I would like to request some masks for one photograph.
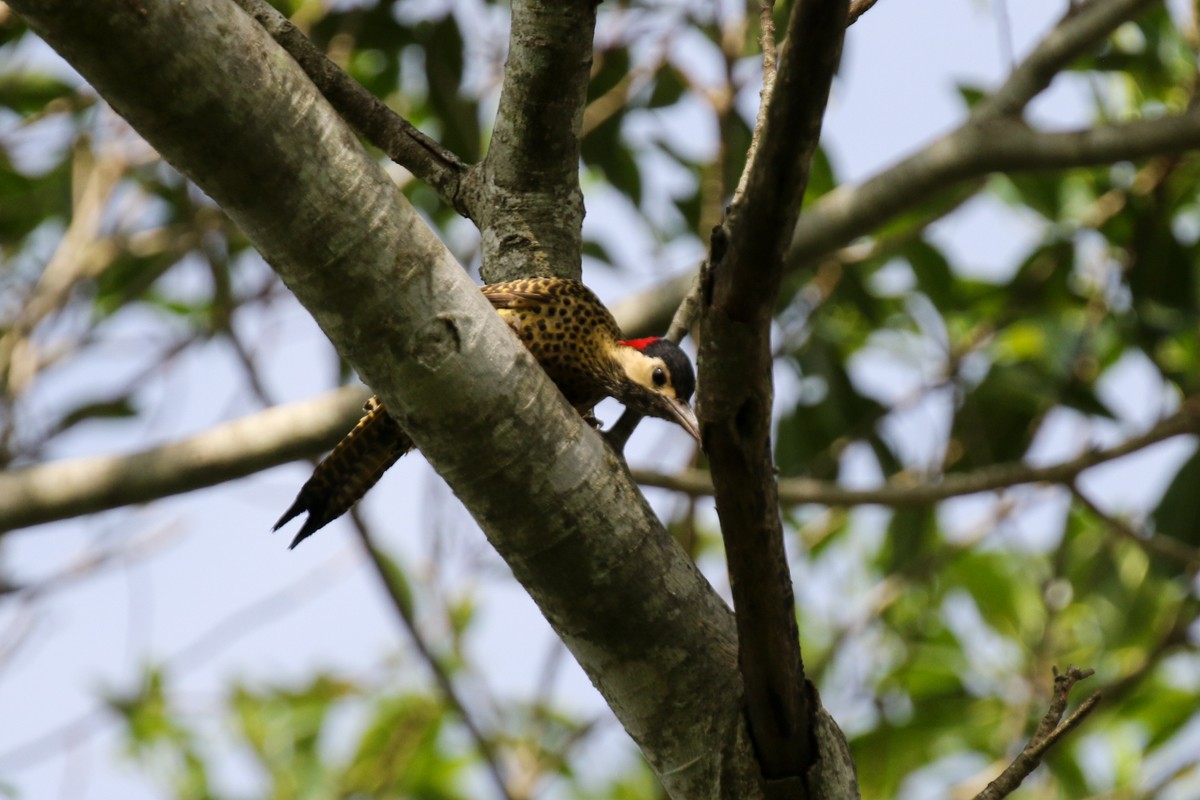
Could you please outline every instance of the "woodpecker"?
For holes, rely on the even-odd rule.
[[[656,337],[624,339],[612,315],[591,290],[578,281],[544,277],[485,285],[480,289],[572,405],[591,424],[598,425],[591,410],[603,398],[612,396],[636,412],[676,422],[699,442],[699,425],[689,403],[695,388],[695,376],[689,358],[674,342]],[[292,548],[352,507],[381,477],[392,464],[414,447],[413,442],[376,396],[364,405],[364,416],[319,465],[272,530],[307,511],[308,517],[288,548]]]

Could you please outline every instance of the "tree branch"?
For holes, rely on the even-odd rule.
[[[767,115],[770,108],[776,80],[778,56],[774,20],[774,0],[760,0],[759,7],[760,37],[759,43],[762,54],[762,87],[759,94],[760,103],[751,139],[746,155],[746,164],[733,195],[732,204],[739,203],[754,172],[752,165],[757,161],[757,153],[766,125]],[[736,114],[733,104],[729,103],[724,110],[727,114]],[[734,53],[726,56],[727,62],[732,63]]]
[[[711,462],[737,620],[740,667],[745,685],[748,723],[765,779],[788,784],[782,791],[826,797],[811,781],[810,768],[818,762],[815,698],[808,689],[803,672],[793,596],[778,507],[770,437],[772,403],[770,325],[783,271],[782,259],[799,211],[834,71],[839,61],[848,5],[847,0],[800,0],[793,5],[771,92],[764,94],[756,145],[725,223],[714,230],[707,269],[701,278],[700,380],[698,406],[704,445]]]
[[[809,265],[839,246],[873,230],[898,215],[927,201],[938,193],[993,172],[1050,169],[1097,165],[1200,147],[1200,112],[1191,111],[1179,115],[1063,133],[1040,133],[1005,118],[978,125],[968,124],[856,187],[840,187],[826,195],[799,222],[787,258],[789,271]]]
[[[1046,483],[1069,485],[1085,470],[1136,452],[1161,441],[1183,434],[1200,434],[1200,398],[1195,397],[1187,399],[1178,412],[1162,420],[1147,431],[1110,448],[1092,450],[1055,465],[1035,467],[1022,463],[1002,464],[986,467],[968,473],[944,475],[938,482],[919,483],[906,480],[894,480],[876,489],[848,489],[829,482],[803,478],[785,478],[778,481],[780,501],[787,505],[814,504],[834,506],[879,505],[895,507],[917,507],[933,504],[950,498],[1002,489],[1021,484]],[[674,475],[635,470],[634,479],[645,485],[676,490],[695,496],[713,494],[712,476],[701,470],[690,470]]]
[[[72,459],[7,470],[0,474],[0,531],[93,513],[133,503],[141,503],[217,484],[318,453],[333,446],[360,417],[362,404],[369,393],[359,387],[346,387],[300,403],[274,407],[213,428],[195,436],[133,454]]]
[[[583,199],[579,184],[580,132],[586,104],[596,13],[593,0],[514,0],[508,57],[493,136],[486,158],[473,178],[482,197],[479,222],[482,239],[484,280],[490,283],[535,275],[554,275],[578,279],[581,274]]]
[[[1149,554],[1175,561],[1193,575],[1200,571],[1200,551],[1167,534],[1151,534],[1147,532],[1140,532],[1124,521],[1104,511],[1082,492],[1077,483],[1072,483],[1069,487],[1075,499],[1095,517],[1106,524],[1112,531],[1133,542]]]
[[[1070,691],[1076,683],[1093,675],[1093,670],[1070,667],[1064,675],[1054,668],[1054,694],[1050,707],[1039,724],[1033,736],[1019,755],[1001,774],[976,796],[974,800],[999,800],[1015,791],[1023,781],[1041,762],[1044,755],[1052,746],[1077,727],[1095,707],[1102,697],[1099,692],[1092,694],[1065,720],[1061,719],[1066,709]]]
[[[1018,115],[1029,102],[1046,88],[1057,74],[1067,67],[1073,59],[1092,48],[1124,22],[1155,5],[1161,0],[1092,0],[1084,4],[1072,7],[1058,24],[1013,71],[1000,88],[975,107],[971,117],[978,122],[1000,117]]]
[[[958,129],[857,186],[841,186],[821,198],[799,218],[786,260],[787,272],[805,268],[858,237],[864,236],[902,213],[930,201],[933,196],[996,171],[1023,171],[1096,165],[1200,147],[1200,120],[1194,111],[1168,117],[1065,133],[1045,133],[1031,130],[1010,118],[1045,87],[1047,64],[1065,65],[1095,45],[1100,39],[1150,5],[1153,0],[1094,0],[1077,13],[1064,19],[1031,53],[989,100],[984,100]],[[661,330],[686,293],[689,284],[683,276],[624,302],[619,318],[626,329],[640,333]]]
[[[409,170],[417,178],[432,187],[445,202],[466,218],[476,219],[478,211],[471,204],[471,198],[462,194],[460,186],[468,168],[457,156],[423,133],[367,90],[330,60],[298,29],[285,17],[263,0],[233,0],[255,19],[297,62],[334,108],[369,141],[385,152],[393,161]]]

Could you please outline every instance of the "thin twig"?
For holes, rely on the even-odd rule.
[[[665,62],[666,56],[665,52],[657,58],[642,66],[629,71],[609,89],[603,94],[589,102],[585,108],[579,136],[584,138],[611,117],[627,108],[629,97],[633,95],[645,84],[659,72]]]
[[[1065,712],[1071,690],[1076,683],[1093,675],[1093,670],[1068,667],[1066,673],[1061,674],[1054,668],[1054,692],[1050,707],[1039,724],[1033,736],[1022,751],[1006,769],[981,792],[976,796],[974,800],[998,800],[1011,794],[1032,771],[1040,764],[1044,755],[1050,748],[1078,726],[1095,707],[1101,698],[1101,694],[1097,692],[1088,697],[1066,720],[1061,719]]]
[[[759,14],[760,24],[760,35],[759,40],[763,58],[762,64],[763,78],[760,93],[760,103],[751,140],[746,157],[746,167],[743,171],[733,197],[733,203],[737,203],[742,196],[748,183],[760,142],[775,85],[777,57],[773,11],[774,7],[774,0],[760,0]]]
[[[701,286],[700,277],[701,271],[697,270],[693,278],[691,285],[676,311],[666,334],[665,338],[678,343],[687,335],[698,315],[700,310],[700,298]]]
[[[1150,554],[1164,557],[1182,564],[1190,575],[1200,571],[1200,550],[1187,546],[1182,542],[1169,536],[1139,531],[1123,520],[1104,511],[1082,492],[1077,483],[1073,481],[1069,485],[1072,494],[1078,502],[1120,536],[1130,540]]]
[[[836,506],[876,505],[906,507],[929,505],[949,498],[1001,489],[1020,484],[1041,483],[1069,484],[1082,472],[1092,467],[1117,459],[1178,435],[1200,433],[1200,396],[1186,400],[1179,412],[1164,419],[1147,431],[1112,447],[1088,451],[1072,459],[1054,465],[1035,467],[1022,463],[998,464],[966,473],[947,475],[937,482],[911,482],[895,479],[876,489],[847,489],[831,482],[802,478],[787,478],[779,481],[780,501],[788,505],[813,504]],[[639,483],[679,491],[693,495],[709,495],[713,490],[710,474],[699,470],[689,470],[676,475],[667,475],[650,471],[634,470],[634,477]]]
[[[375,546],[369,530],[357,508],[352,508],[349,514],[373,569],[377,576],[392,607],[418,653],[432,674],[439,689],[464,726],[484,761],[489,775],[501,796],[509,800],[514,800],[500,767],[498,755],[495,746],[483,732],[457,691],[447,669],[426,640],[418,627],[406,587],[399,586],[393,578],[390,559]]]
[[[102,154],[97,156],[87,149],[75,152],[74,163],[78,186],[72,209],[71,220],[53,255],[42,270],[32,294],[23,300],[18,317],[7,323],[0,339],[0,385],[8,395],[19,395],[33,379],[37,360],[29,335],[43,319],[61,310],[70,298],[71,291],[79,282],[95,277],[111,264],[118,252],[111,242],[100,237],[104,216],[114,190],[130,165],[126,159],[117,155]]]
[[[1015,69],[1016,62],[1010,18],[1007,4],[1007,0],[999,0],[994,5],[997,28],[997,34],[1004,61],[1010,70]]]

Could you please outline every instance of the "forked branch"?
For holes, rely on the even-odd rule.
[[[974,800],[1000,800],[1015,791],[1026,777],[1040,764],[1045,754],[1050,748],[1078,726],[1102,699],[1100,692],[1093,693],[1069,716],[1064,720],[1070,692],[1076,683],[1094,674],[1092,669],[1078,669],[1070,665],[1065,673],[1060,673],[1054,667],[1054,685],[1052,701],[1033,736],[1022,751],[1006,769],[981,792],[976,796]]]

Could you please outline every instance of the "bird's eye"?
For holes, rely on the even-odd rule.
[[[656,367],[652,374],[653,383],[657,386],[661,387],[666,384],[667,378],[664,370],[660,367]]]

